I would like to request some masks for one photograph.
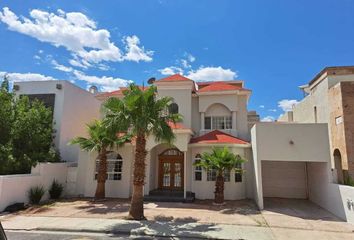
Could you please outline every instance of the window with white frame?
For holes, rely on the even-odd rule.
[[[208,170],[207,171],[207,181],[216,181],[217,171],[217,170],[213,168]]]
[[[202,181],[202,171],[203,171],[201,166],[194,166],[194,180],[197,181]],[[198,153],[195,157],[194,161],[195,165],[196,163],[200,163],[201,159],[201,155],[199,154]]]
[[[107,180],[121,180],[122,178],[122,174],[123,160],[120,154],[114,153],[116,152],[112,152],[107,154]],[[96,160],[95,176],[95,180],[97,180],[98,171],[99,165],[99,159]]]
[[[224,182],[230,182],[230,170],[229,169],[225,169],[224,172]]]
[[[235,167],[235,182],[242,182],[242,175],[241,173],[242,169],[242,165],[241,163],[237,163]]]
[[[207,172],[207,181],[216,181],[217,174],[217,170],[215,169],[209,169]],[[224,172],[224,182],[230,182],[230,170],[225,169]]]
[[[204,128],[208,130],[216,130],[214,129],[223,130],[232,129],[232,116],[206,116],[204,119]]]

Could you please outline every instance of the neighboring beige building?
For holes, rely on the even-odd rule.
[[[300,87],[305,94],[304,98],[300,103],[293,107],[292,111],[283,114],[278,120],[280,121],[304,123],[328,123],[328,127],[330,139],[330,148],[332,156],[331,164],[335,180],[342,184],[348,175],[354,178],[354,142],[353,138],[354,128],[354,66],[344,66],[342,67],[326,67],[307,84]]]

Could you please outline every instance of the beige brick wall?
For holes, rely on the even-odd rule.
[[[331,140],[332,144],[331,149],[332,155],[336,148],[340,151],[342,160],[342,167],[344,170],[348,170],[349,174],[354,178],[354,141],[353,137],[354,131],[354,82],[341,82],[329,89],[329,95],[328,93],[330,108],[330,121],[329,121],[331,132]]]

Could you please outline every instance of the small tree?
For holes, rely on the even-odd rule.
[[[17,97],[11,92],[9,92],[9,81],[6,75],[0,85],[0,174],[17,174],[28,173],[31,171],[31,167],[35,166],[38,162],[56,161],[60,161],[60,157],[53,147],[53,121],[51,109],[45,107],[43,103],[38,100],[30,101],[27,96]]]
[[[145,164],[147,152],[146,147],[146,141],[149,136],[153,136],[157,142],[161,141],[170,143],[176,137],[168,123],[171,122],[175,123],[183,118],[181,115],[168,111],[168,108],[172,102],[172,98],[166,97],[156,98],[157,87],[151,86],[144,91],[132,83],[127,90],[123,92],[124,96],[123,99],[113,98],[108,99],[104,106],[107,112],[106,123],[109,126],[115,127],[123,125],[128,129],[132,136],[136,136],[136,144],[134,161],[133,182],[133,190],[129,214],[129,218],[140,220],[144,219],[143,196],[143,186],[145,182]]]
[[[91,124],[88,124],[87,127],[89,138],[79,137],[73,139],[69,144],[77,144],[84,150],[91,152],[98,152],[98,156],[99,162],[97,180],[97,184],[95,196],[95,199],[105,199],[105,184],[107,176],[107,156],[108,148],[112,148],[115,146],[119,146],[123,144],[131,138],[127,135],[119,137],[117,132],[107,128],[101,124],[103,123],[97,120]]]
[[[199,166],[203,168],[208,171],[216,171],[215,192],[215,197],[214,202],[218,204],[224,203],[224,177],[225,171],[230,171],[234,168],[236,172],[242,173],[242,169],[236,167],[246,161],[238,155],[233,154],[235,153],[230,152],[228,148],[224,147],[225,148],[213,148],[211,153],[207,152],[203,153],[199,162],[194,164],[195,166]]]
[[[53,143],[53,118],[51,109],[46,107],[43,103],[38,100],[30,101],[26,95],[15,100],[14,120],[11,137],[12,137],[11,141],[13,149],[13,156],[17,163],[14,169],[15,169],[17,173],[25,173],[30,172],[31,168],[39,162],[55,162],[60,161],[60,155],[54,150]]]

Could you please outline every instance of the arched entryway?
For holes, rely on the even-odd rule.
[[[344,183],[344,176],[342,166],[342,159],[341,154],[339,150],[340,149],[335,149],[333,155],[335,167],[337,174],[337,183],[342,184]]]
[[[176,148],[167,149],[160,154],[158,158],[159,163],[158,178],[159,189],[166,190],[183,190],[184,184],[184,154]]]

